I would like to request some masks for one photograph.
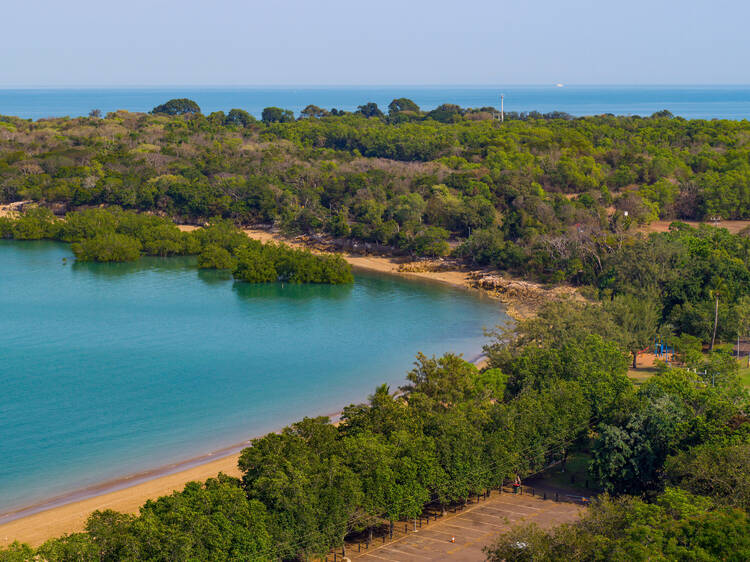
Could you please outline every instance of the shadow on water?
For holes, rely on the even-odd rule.
[[[241,282],[235,282],[232,288],[239,299],[248,301],[289,299],[298,302],[320,299],[331,301],[344,300],[350,296],[354,286],[350,285],[297,284],[281,283],[269,283],[257,284]]]
[[[232,289],[241,300],[260,300],[288,299],[300,302],[313,299],[338,300],[347,298],[351,293],[353,285],[298,284],[282,283],[274,283],[256,284],[234,281],[231,272],[224,270],[198,269],[195,256],[177,256],[161,258],[145,256],[134,262],[105,263],[99,262],[83,262],[72,259],[67,260],[74,272],[90,274],[102,278],[117,278],[145,272],[151,273],[182,272],[195,271],[199,280],[209,286],[217,286],[233,282]]]
[[[221,285],[234,280],[231,271],[227,270],[204,269],[197,269],[198,278],[207,285]]]
[[[167,272],[182,271],[196,268],[196,260],[195,256],[154,257],[146,256],[132,262],[84,262],[73,259],[71,265],[74,271],[88,273],[102,277],[120,277],[145,271],[158,272]]]

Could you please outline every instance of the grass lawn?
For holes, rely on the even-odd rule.
[[[746,388],[750,388],[750,368],[747,367],[747,360],[744,358],[740,360],[740,365],[739,372],[740,378],[742,382]]]
[[[628,369],[627,375],[633,382],[637,386],[643,383],[654,375],[657,371],[656,367],[640,367],[633,369],[632,367]]]
[[[586,495],[599,491],[588,474],[588,465],[591,459],[591,455],[584,453],[570,453],[563,471],[562,465],[555,465],[537,476],[533,479],[539,483],[550,487],[567,489]]]

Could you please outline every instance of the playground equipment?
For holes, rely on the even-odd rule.
[[[654,342],[654,352],[657,359],[663,359],[668,365],[670,360],[670,359],[674,360],[674,350],[673,346],[669,346],[666,341],[655,337]]]

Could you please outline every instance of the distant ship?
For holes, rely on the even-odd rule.
[[[564,84],[560,83],[558,83],[557,82],[556,87],[560,88],[564,87]]]

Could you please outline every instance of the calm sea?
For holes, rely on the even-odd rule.
[[[424,109],[431,109],[443,103],[452,103],[467,107],[500,106],[499,95],[504,93],[506,111],[564,111],[577,116],[606,113],[647,116],[658,110],[666,109],[685,118],[702,118],[743,119],[750,118],[750,86],[563,86],[434,87],[391,86],[387,87],[213,88],[181,87],[113,89],[0,89],[0,114],[32,118],[87,115],[94,108],[107,112],[119,109],[144,112],[171,98],[186,97],[193,99],[200,105],[204,113],[241,107],[258,117],[266,106],[277,106],[298,112],[310,103],[328,109],[333,108],[353,110],[370,100],[385,109],[392,99],[399,97],[411,98]]]
[[[332,413],[350,403],[364,401],[379,383],[388,382],[394,388],[403,383],[418,351],[431,355],[453,350],[473,360],[481,351],[484,327],[492,327],[507,320],[498,302],[449,287],[384,276],[357,274],[354,286],[306,286],[237,284],[218,271],[197,271],[191,258],[146,258],[131,264],[74,263],[68,244],[49,242],[0,242],[0,513],[98,483],[202,455],[276,429],[301,417]]]

